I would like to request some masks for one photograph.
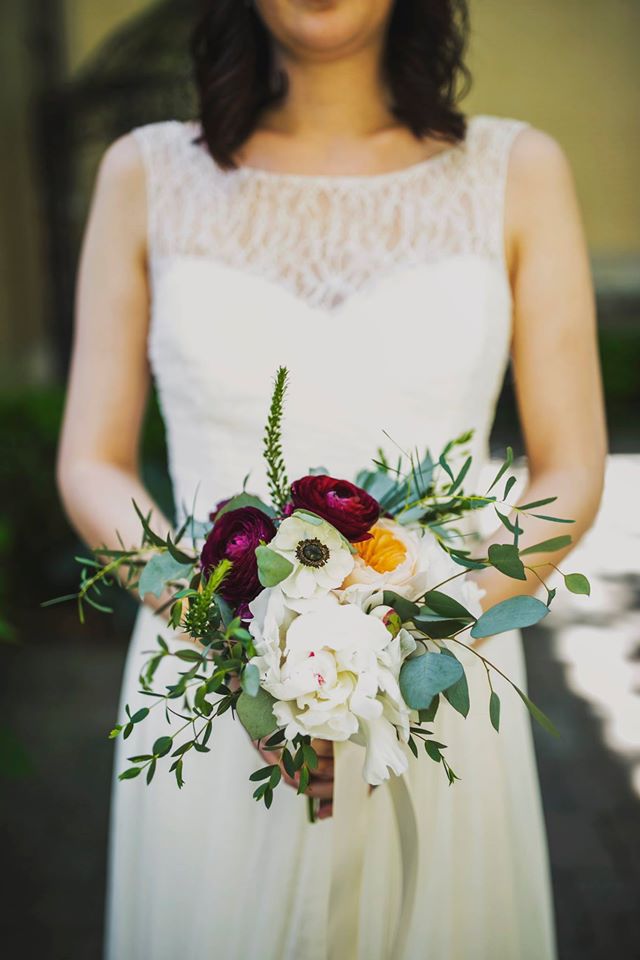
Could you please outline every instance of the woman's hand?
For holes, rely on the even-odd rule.
[[[304,794],[320,800],[318,819],[324,819],[332,815],[334,764],[333,741],[314,739],[310,742],[318,757],[318,765],[316,769],[310,771],[310,783]],[[299,772],[292,778],[285,771],[281,762],[281,752],[269,750],[261,747],[259,741],[253,741],[256,748],[267,764],[275,764],[280,766],[284,782],[297,790],[299,783]]]

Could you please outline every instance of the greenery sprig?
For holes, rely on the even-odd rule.
[[[283,510],[289,496],[289,486],[282,448],[282,424],[285,396],[288,384],[288,370],[284,367],[280,367],[276,374],[270,408],[264,435],[264,456],[266,463],[268,486],[273,506],[279,513]]]

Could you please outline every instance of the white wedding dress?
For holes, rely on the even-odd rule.
[[[195,140],[198,124],[168,121],[135,129],[147,176],[151,305],[149,355],[168,432],[170,467],[179,514],[192,508],[203,519],[219,499],[239,490],[249,470],[248,490],[264,493],[261,440],[275,370],[284,363],[291,373],[283,441],[290,479],[320,465],[349,480],[383,448],[390,457],[416,446],[438,452],[446,441],[473,427],[474,472],[464,487],[470,491],[486,457],[494,409],[509,353],[512,305],[503,248],[503,213],[509,149],[523,123],[481,115],[471,119],[465,142],[406,169],[372,176],[291,175],[246,168],[223,172]],[[114,784],[107,926],[107,960],[548,960],[555,956],[551,894],[545,836],[529,719],[523,704],[506,685],[496,685],[502,699],[501,733],[489,725],[487,682],[481,663],[466,655],[472,707],[467,720],[442,707],[433,727],[461,781],[449,788],[443,770],[423,754],[411,763],[405,779],[416,822],[409,849],[402,844],[388,783],[367,796],[360,783],[359,748],[340,772],[342,792],[362,797],[351,821],[307,823],[306,803],[285,785],[278,788],[270,812],[253,800],[249,774],[261,764],[241,725],[228,713],[215,722],[210,755],[189,754],[185,762],[185,787],[179,792],[166,762],[148,788],[141,779]],[[161,626],[148,608],[141,608],[128,655],[121,708],[141,705],[137,676]],[[490,638],[482,651],[520,685],[525,683],[521,638],[516,632]],[[116,773],[166,731],[158,710],[116,749]],[[406,858],[412,859],[414,901],[405,898]],[[403,936],[396,930],[403,902]]]

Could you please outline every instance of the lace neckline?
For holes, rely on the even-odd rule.
[[[363,187],[388,184],[399,181],[410,181],[433,169],[456,158],[465,149],[467,142],[466,138],[442,149],[421,160],[406,166],[378,173],[364,174],[297,173],[286,171],[280,171],[242,164],[231,170],[221,171],[223,175],[247,182],[255,181],[264,183],[317,186],[324,188],[333,186],[340,187],[348,186]],[[192,129],[199,134],[201,127],[198,120],[188,122]],[[471,127],[478,116],[467,119],[467,138]]]

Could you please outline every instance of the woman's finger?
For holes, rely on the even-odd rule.
[[[328,800],[332,799],[333,795],[333,781],[314,780],[316,781],[311,781],[305,793],[305,795],[312,797]]]

